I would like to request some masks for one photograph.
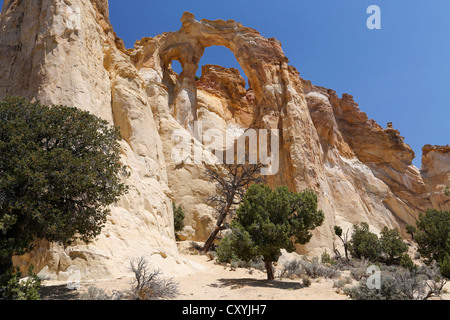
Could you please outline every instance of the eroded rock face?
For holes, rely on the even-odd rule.
[[[168,88],[169,111],[186,130],[196,136],[192,123],[200,119],[204,129],[215,128],[225,131],[226,126],[231,123],[239,128],[278,129],[280,133],[280,169],[277,175],[267,177],[272,186],[283,184],[299,191],[310,187],[318,193],[321,207],[326,213],[325,223],[317,232],[310,244],[305,248],[298,248],[301,252],[322,250],[332,246],[333,238],[332,229],[335,223],[350,228],[353,223],[368,222],[376,232],[384,226],[403,228],[406,224],[413,223],[418,213],[442,201],[430,195],[429,180],[425,181],[420,172],[412,163],[415,154],[404,141],[399,132],[390,126],[384,129],[361,111],[351,95],[345,94],[340,99],[333,90],[317,87],[299,77],[298,71],[289,65],[278,40],[263,38],[258,32],[233,21],[196,21],[192,14],[186,12],[181,19],[183,26],[179,31],[168,33],[152,38],[143,38],[130,52],[137,67],[151,75],[158,74],[158,81]],[[208,65],[203,67],[201,79],[195,83],[195,73],[205,48],[211,45],[223,45],[233,52],[249,80],[250,89],[245,91],[245,82],[237,70]],[[181,63],[183,70],[178,77],[169,66],[174,59]],[[189,183],[179,179],[171,179],[172,174],[169,169],[169,181],[177,180],[178,189],[189,189]],[[192,173],[190,181],[198,177],[198,173]],[[179,199],[183,204],[183,198],[193,194],[189,192]],[[188,211],[194,211],[191,204],[187,204]],[[195,201],[201,202],[201,198],[194,195]]]
[[[450,197],[445,195],[446,187],[450,186],[450,146],[439,146],[425,145],[422,150],[423,154],[421,172],[421,174],[425,182],[432,201],[433,207],[443,210],[448,210],[450,203]]]
[[[181,235],[182,240],[204,241],[214,224],[214,211],[205,201],[215,190],[204,174],[206,165],[214,166],[214,156],[206,146],[201,134],[211,128],[237,136],[247,128],[279,130],[280,144],[279,152],[280,168],[277,174],[266,178],[272,186],[285,185],[297,192],[310,187],[318,193],[320,207],[326,216],[323,226],[316,230],[308,246],[297,248],[300,253],[321,254],[325,248],[330,252],[334,242],[333,227],[337,224],[347,229],[354,223],[368,222],[375,232],[385,226],[402,228],[408,223],[412,223],[419,213],[429,207],[449,209],[450,204],[443,194],[443,186],[450,183],[448,147],[425,147],[424,152],[424,165],[421,172],[411,164],[414,154],[396,129],[384,129],[366,116],[348,94],[339,99],[333,90],[317,87],[302,79],[296,69],[289,65],[278,40],[263,38],[257,31],[234,21],[197,21],[191,13],[183,14],[181,30],[137,41],[134,48],[126,50],[121,40],[117,38],[109,21],[107,1],[81,0],[65,1],[4,1],[0,24],[0,98],[10,95],[20,95],[47,103],[72,105],[91,112],[120,127],[124,138],[122,143],[123,159],[132,174],[127,181],[131,191],[115,205],[104,231],[97,241],[88,245],[79,244],[65,248],[45,243],[33,254],[17,258],[16,262],[24,266],[31,262],[39,269],[59,279],[67,278],[73,268],[80,268],[85,278],[104,278],[128,272],[129,259],[146,255],[157,266],[169,271],[186,272],[191,267],[177,253],[173,229],[172,200],[181,205],[186,213],[186,228]],[[237,70],[212,65],[204,66],[201,80],[195,81],[198,65],[206,47],[213,45],[225,46],[233,52],[249,80],[250,90],[245,88],[246,83]],[[173,151],[177,144],[174,132],[192,141],[193,148],[200,151],[204,161],[195,164],[195,154],[188,154],[181,163],[174,158]],[[170,68],[173,60],[181,62],[183,70],[179,76]],[[194,126],[197,120],[201,122],[202,127]]]
[[[130,186],[130,191],[111,210],[111,215],[103,232],[96,241],[89,245],[81,244],[65,247],[54,244],[42,244],[35,253],[16,259],[16,263],[24,267],[31,262],[37,271],[43,270],[51,278],[64,280],[78,268],[82,278],[107,278],[128,273],[130,260],[143,255],[162,268],[178,270],[185,264],[179,258],[174,237],[171,194],[168,183],[161,138],[158,133],[143,81],[128,55],[124,53],[121,41],[116,38],[109,23],[107,1],[91,1],[87,0],[59,1],[44,0],[40,1],[4,1],[0,24],[0,98],[10,95],[18,95],[50,104],[65,104],[87,110],[121,128],[124,139],[122,143],[122,158],[132,175],[124,182]]]

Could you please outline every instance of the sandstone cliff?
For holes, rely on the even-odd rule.
[[[153,264],[175,272],[184,272],[192,266],[178,256],[174,235],[171,199],[182,205],[188,217],[182,239],[203,241],[214,224],[213,210],[205,204],[205,199],[215,190],[204,175],[205,165],[189,162],[179,163],[173,160],[174,130],[190,138],[207,159],[215,158],[197,137],[204,129],[215,128],[235,136],[246,128],[265,129],[278,129],[280,133],[280,171],[268,179],[271,185],[285,184],[295,191],[311,187],[318,193],[320,206],[326,216],[324,225],[317,230],[308,246],[298,248],[299,253],[317,254],[333,246],[333,225],[350,228],[353,223],[368,222],[376,232],[384,226],[404,228],[405,224],[412,223],[419,213],[429,207],[450,209],[450,203],[443,195],[444,186],[450,184],[450,160],[448,147],[425,147],[422,172],[412,164],[414,153],[395,129],[381,127],[363,113],[349,94],[339,98],[334,91],[313,85],[302,78],[286,57],[278,40],[264,38],[257,31],[231,20],[197,21],[191,13],[183,14],[181,30],[139,40],[133,48],[127,50],[114,32],[108,17],[107,0],[29,1],[7,0],[3,5],[0,24],[0,100],[8,95],[19,95],[49,103],[72,105],[91,112],[120,127],[124,138],[122,145],[124,162],[132,173],[126,183],[130,185],[130,192],[113,207],[111,216],[104,231],[97,241],[89,245],[79,244],[65,248],[55,244],[43,243],[35,253],[15,259],[17,263],[24,265],[31,262],[39,269],[59,279],[67,278],[72,268],[79,267],[84,278],[101,278],[118,275],[127,271],[128,260],[137,256],[148,256]],[[204,66],[202,78],[196,82],[195,77],[205,47],[221,44],[231,50],[249,79],[250,89],[245,90],[245,82],[237,70],[210,65]],[[179,76],[170,68],[173,60],[181,62],[183,70]],[[202,128],[194,126],[196,120],[201,120]]]
[[[65,248],[55,244],[42,244],[33,256],[18,259],[17,263],[28,263],[30,259],[38,271],[43,269],[50,276],[63,280],[78,271],[86,278],[104,278],[128,272],[130,259],[140,256],[146,256],[156,264],[177,267],[180,263],[174,238],[172,207],[161,139],[157,131],[143,81],[126,53],[120,40],[116,38],[109,23],[107,1],[78,0],[69,2],[45,0],[41,1],[5,1],[2,9],[0,27],[0,96],[19,95],[50,104],[62,104],[75,106],[93,113],[120,127],[124,140],[122,144],[123,160],[132,174],[126,182],[130,187],[130,192],[111,208],[111,215],[102,234],[95,243],[87,245],[81,244]]]

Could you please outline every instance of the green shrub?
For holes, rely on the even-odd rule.
[[[430,209],[424,214],[420,214],[416,224],[417,230],[415,236],[415,241],[418,245],[418,252],[425,258],[427,263],[431,263],[433,261],[440,262],[441,260],[445,260],[446,255],[450,254],[450,211],[441,211]]]
[[[261,184],[253,184],[247,191],[237,210],[237,214],[231,224],[231,232],[226,235],[219,244],[217,251],[219,259],[223,261],[231,261],[235,255],[239,260],[248,261],[257,257],[263,257],[266,268],[268,280],[273,280],[274,276],[272,263],[277,261],[281,253],[280,249],[285,249],[289,252],[295,251],[295,243],[306,244],[312,236],[311,231],[322,224],[324,217],[323,212],[318,209],[317,195],[311,189],[300,193],[292,192],[285,186],[278,187],[273,190],[269,187]]]
[[[407,225],[406,228],[406,232],[411,235],[411,237],[414,241],[414,236],[417,231],[416,227],[415,227],[411,225]]]
[[[361,226],[355,225],[353,227],[353,231],[351,239],[349,242],[349,251],[352,257],[358,259],[367,259],[371,261],[378,261],[381,255],[381,250],[379,241],[377,235],[369,231],[369,224],[362,222]]]
[[[450,279],[450,256],[447,252],[442,259],[441,257],[441,259],[438,264],[442,275],[443,276],[448,279]]]
[[[24,279],[20,279],[22,275],[18,268],[11,268],[8,273],[2,275],[3,279],[2,282],[6,284],[0,287],[0,300],[39,300],[40,298],[39,291],[41,287],[41,281],[37,275],[33,273],[33,269],[31,266],[28,274],[28,278]]]
[[[330,254],[325,250],[322,254],[321,259],[322,264],[326,264],[335,265],[336,263],[337,262],[333,259],[332,259]]]
[[[408,250],[408,246],[404,243],[401,237],[398,229],[389,229],[386,227],[384,227],[381,233],[379,242],[380,248],[381,253],[384,260],[387,264],[397,264],[403,256]]]
[[[68,244],[76,240],[88,242],[96,238],[101,232],[110,211],[109,207],[119,199],[127,190],[122,180],[127,174],[125,166],[121,165],[120,136],[118,128],[112,127],[108,122],[80,109],[63,106],[45,106],[38,103],[32,103],[22,98],[8,98],[0,104],[0,230],[0,274],[6,274],[12,265],[12,256],[22,254],[30,250],[37,239]]]
[[[412,271],[417,269],[417,267],[409,255],[405,253],[406,254],[403,254],[399,262],[399,266],[400,266],[408,270]]]
[[[175,232],[178,232],[183,230],[185,226],[184,219],[185,219],[185,215],[181,206],[180,204],[177,208],[175,202],[172,202],[173,209],[174,223],[174,228]]]

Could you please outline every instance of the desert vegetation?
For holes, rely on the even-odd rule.
[[[184,218],[185,220],[185,214],[181,206],[181,205],[176,206],[175,202],[173,200],[172,204],[174,220],[174,229],[176,238],[178,239],[178,232],[182,231],[184,229],[185,225]]]
[[[226,219],[233,216],[237,207],[244,196],[247,189],[253,184],[263,183],[265,178],[260,175],[260,171],[263,166],[261,163],[253,164],[243,161],[244,163],[223,164],[223,172],[209,168],[206,169],[206,174],[210,182],[215,183],[216,193],[207,199],[207,203],[216,210],[217,218],[216,225],[205,242],[203,248],[203,252],[207,253],[210,249],[220,231],[227,229],[226,223]]]
[[[450,211],[429,210],[419,215],[415,225],[406,226],[406,230],[417,248],[416,257],[411,258],[411,245],[404,242],[398,229],[383,228],[377,236],[367,223],[355,224],[352,229],[344,230],[339,226],[334,227],[335,238],[344,248],[343,254],[334,246],[332,255],[326,251],[319,257],[295,259],[278,264],[282,251],[295,252],[297,244],[307,244],[312,236],[312,231],[323,223],[324,215],[319,206],[316,194],[310,190],[295,193],[284,186],[272,188],[264,184],[264,180],[259,174],[262,165],[225,165],[224,171],[207,170],[207,176],[216,186],[216,194],[207,200],[217,211],[216,226],[202,246],[196,245],[196,252],[206,254],[221,264],[229,264],[231,269],[246,268],[264,271],[268,280],[281,279],[298,279],[302,287],[309,287],[314,280],[332,279],[337,292],[342,293],[353,299],[377,299],[424,300],[440,297],[450,273]],[[128,174],[126,168],[120,164],[119,142],[121,138],[118,129],[87,112],[64,106],[46,106],[20,98],[9,98],[0,103],[0,250],[0,299],[38,299],[41,282],[31,267],[25,280],[20,270],[12,267],[12,256],[30,251],[39,239],[68,244],[78,240],[88,243],[99,235],[109,213],[108,207],[128,190],[121,180]],[[131,261],[130,268],[135,278],[129,290],[108,294],[102,289],[92,286],[78,298],[92,300],[142,300],[175,299],[179,293],[177,283],[163,275],[161,270],[151,268],[144,257]],[[184,228],[185,212],[173,201],[174,227],[175,234]],[[380,287],[372,289],[368,285],[373,274],[367,270],[379,270]]]
[[[340,253],[336,254],[339,260],[338,264],[345,268],[350,268],[350,273],[354,280],[358,280],[358,285],[345,288],[343,292],[351,298],[358,300],[425,300],[441,296],[448,277],[445,273],[445,260],[431,259],[432,252],[436,252],[434,246],[425,246],[419,242],[417,252],[424,255],[422,259],[417,256],[418,263],[415,263],[408,253],[409,247],[401,237],[398,229],[383,228],[379,237],[370,231],[368,224],[362,223],[358,225],[354,225],[351,237],[347,243],[351,259],[342,259]],[[426,228],[444,231],[448,222],[440,223],[428,216],[437,213],[429,210],[425,215],[420,215],[416,230],[422,230]],[[371,287],[370,283],[374,270],[379,274],[379,287]],[[445,219],[445,213],[441,212],[438,220]],[[447,237],[442,237],[445,243]],[[355,265],[359,260],[360,266]],[[335,228],[340,235],[339,228]],[[431,235],[429,231],[424,233]],[[370,265],[374,267],[369,269]],[[437,261],[441,261],[440,265]]]
[[[248,190],[243,199],[231,224],[231,231],[221,241],[217,249],[218,259],[222,262],[232,261],[234,257],[246,261],[262,256],[265,265],[268,279],[273,281],[274,277],[272,263],[277,261],[280,254],[280,248],[291,252],[295,251],[295,243],[304,244],[308,242],[312,236],[310,231],[322,224],[324,217],[323,212],[317,209],[317,197],[312,191],[308,190],[302,193],[290,192],[287,187],[279,187],[273,190],[268,186],[261,184],[254,184]]]
[[[90,242],[100,234],[109,213],[108,207],[126,192],[127,188],[122,182],[122,178],[127,175],[126,169],[120,162],[119,140],[121,139],[118,129],[110,126],[106,121],[80,109],[63,106],[46,106],[36,102],[30,102],[23,98],[9,98],[0,103],[0,275],[0,298],[11,299],[34,299],[38,297],[37,291],[39,284],[31,270],[29,281],[19,282],[21,274],[12,264],[12,255],[20,255],[33,249],[37,240],[43,240],[68,244],[77,240]]]
[[[171,279],[164,277],[162,271],[159,269],[153,269],[148,265],[148,261],[143,257],[139,257],[130,262],[130,268],[133,273],[134,278],[130,285],[130,289],[122,291],[113,290],[112,294],[108,294],[105,290],[91,285],[86,292],[79,295],[79,300],[164,300],[177,298],[178,292],[178,284]]]
[[[379,237],[371,231],[366,222],[353,226],[351,233],[346,232],[347,236],[342,237],[341,227],[335,228],[340,240],[345,239],[348,256],[343,255],[335,248],[335,255],[331,255],[325,250],[320,257],[309,258],[304,256],[283,262],[278,268],[277,278],[282,279],[298,280],[303,288],[308,287],[315,281],[322,279],[333,279],[333,286],[338,294],[343,294],[354,300],[420,300],[439,299],[444,292],[444,287],[447,282],[445,259],[431,259],[431,251],[436,252],[429,245],[427,251],[423,245],[418,245],[413,259],[410,255],[414,245],[406,243],[401,237],[397,229],[383,228]],[[234,246],[239,246],[238,242],[247,243],[245,237],[230,233],[229,237],[236,237],[237,242],[233,242],[226,236],[218,246],[217,257],[219,263],[229,262],[232,267],[252,268],[261,270],[265,266],[263,257],[252,256],[252,260],[240,259],[246,255],[237,255]],[[436,220],[425,217],[436,212],[429,211],[420,218],[429,222],[428,227],[442,229],[443,225],[436,224]],[[379,287],[370,286],[374,281],[373,276],[379,274]],[[421,230],[425,227],[419,222],[416,230]],[[442,219],[446,214],[441,212],[438,219]],[[420,252],[426,253],[423,257]]]
[[[378,299],[425,300],[441,296],[448,277],[449,253],[449,225],[448,212],[430,210],[420,215],[416,226],[407,226],[406,230],[417,244],[416,263],[409,254],[411,245],[405,242],[398,229],[383,228],[379,235],[371,232],[368,223],[355,224],[351,230],[343,230],[339,225],[334,227],[335,235],[344,248],[344,255],[333,246],[334,257],[325,251],[321,257],[297,259],[285,262],[278,274],[278,278],[299,278],[304,287],[310,285],[312,279],[336,279],[334,285],[339,293],[343,293],[353,299]],[[280,257],[282,249],[291,252],[295,251],[295,244],[306,244],[311,236],[311,231],[322,224],[324,217],[318,207],[317,198],[310,189],[300,193],[291,192],[285,187],[271,188],[261,183],[252,184],[250,180],[247,191],[243,185],[238,202],[227,202],[236,205],[232,221],[211,254],[220,263],[229,263],[231,268],[242,267],[261,269],[263,265],[269,281],[276,277],[273,267]],[[368,283],[373,275],[373,270],[379,270],[379,287],[371,288]],[[224,195],[216,198],[227,199]],[[216,190],[223,193],[224,188]],[[220,231],[227,228],[215,228]]]

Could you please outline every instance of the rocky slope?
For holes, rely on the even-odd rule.
[[[172,200],[182,205],[187,216],[183,239],[201,241],[205,239],[214,223],[213,210],[205,204],[205,199],[215,190],[204,174],[205,162],[212,162],[215,158],[199,137],[211,127],[236,138],[246,128],[279,130],[280,144],[280,160],[278,173],[267,178],[272,186],[284,184],[296,191],[311,187],[318,193],[320,206],[327,218],[307,246],[298,248],[298,252],[316,254],[332,247],[334,239],[332,230],[335,223],[349,229],[353,223],[368,222],[376,232],[384,226],[403,228],[408,223],[412,223],[419,213],[429,207],[450,209],[450,203],[444,196],[444,186],[450,184],[450,159],[448,147],[425,146],[422,172],[412,164],[413,152],[396,130],[390,127],[384,129],[364,114],[350,95],[337,96],[334,91],[312,85],[309,81],[303,80],[284,54],[279,40],[263,38],[257,31],[234,21],[197,21],[191,13],[183,14],[181,30],[137,41],[134,48],[127,50],[114,32],[108,17],[108,4],[106,0],[36,1],[5,0],[2,8],[0,24],[0,100],[8,95],[19,95],[49,103],[72,105],[91,112],[120,127],[124,140],[122,144],[123,160],[132,173],[127,182],[131,191],[114,206],[105,230],[96,242],[65,247],[54,244],[42,243],[37,252],[15,260],[22,267],[31,262],[40,270],[53,278],[63,280],[79,269],[83,278],[102,278],[120,275],[127,269],[129,260],[138,256],[146,256],[153,264],[171,272],[189,272],[194,266],[178,255],[173,229]],[[245,81],[237,70],[210,65],[204,66],[202,78],[196,82],[195,75],[205,47],[221,44],[231,50],[249,79],[250,89],[245,90]],[[177,142],[173,138],[174,132],[192,141],[195,149],[201,151],[205,160],[198,164],[190,153],[183,163],[174,160],[173,151]],[[170,68],[173,60],[181,62],[183,70],[179,76]],[[201,128],[195,125],[196,120],[201,122]]]

